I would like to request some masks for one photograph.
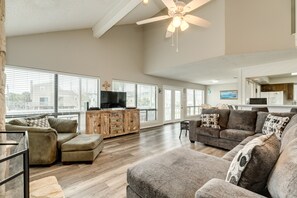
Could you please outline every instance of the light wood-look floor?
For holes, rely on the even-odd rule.
[[[185,138],[185,132],[183,132],[181,140],[179,139],[180,125],[178,124],[165,125],[165,126],[142,130],[140,134],[133,134],[104,140],[105,144],[103,151],[92,164],[80,164],[64,165],[58,163],[49,167],[36,167],[30,168],[30,177],[31,181],[52,175],[57,177],[59,183],[62,187],[66,196],[70,198],[84,198],[94,197],[96,198],[105,197],[112,198],[110,197],[120,198],[126,196],[126,174],[127,168],[132,166],[136,163],[154,156],[179,147],[185,147],[205,153],[221,157],[226,153],[226,151],[206,146],[200,143],[191,144],[187,136]]]

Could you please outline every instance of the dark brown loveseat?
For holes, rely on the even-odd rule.
[[[262,129],[266,118],[269,113],[267,112],[262,112],[243,110],[237,110],[215,109],[203,109],[201,114],[219,114],[219,121],[220,129],[209,128],[205,127],[201,127],[201,120],[194,121],[190,121],[189,139],[193,143],[196,141],[209,145],[222,148],[229,150],[233,148],[246,138],[253,135],[257,133],[262,133]],[[270,114],[283,117],[288,117],[290,118],[296,114],[294,113],[270,113]]]

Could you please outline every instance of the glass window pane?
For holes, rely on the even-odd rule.
[[[172,101],[171,96],[171,90],[165,90],[165,113],[164,111],[165,115],[165,121],[171,120],[171,99]]]
[[[114,91],[126,92],[127,93],[126,97],[126,106],[129,107],[136,107],[136,84],[132,83],[123,82],[119,81],[113,81],[112,86]]]
[[[37,114],[44,113],[54,113],[54,74],[37,71],[27,69],[23,69],[6,67],[5,71],[6,75],[6,87],[5,94],[6,100],[6,107],[7,115]]]
[[[194,106],[194,90],[192,89],[187,89],[187,106]]]
[[[79,111],[80,109],[80,82],[79,77],[63,75],[58,75],[58,112],[64,112]]]
[[[98,105],[98,81],[97,79],[89,78],[81,78],[81,109],[82,111],[86,111],[86,102],[89,102],[89,107],[97,107]]]
[[[181,91],[175,91],[175,119],[181,119]]]
[[[156,88],[155,86],[147,85],[137,85],[137,108],[142,109],[155,109],[156,107]]]

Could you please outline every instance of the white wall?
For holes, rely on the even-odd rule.
[[[125,26],[116,26],[107,32],[102,38],[98,39],[93,37],[91,29],[58,32],[25,36],[13,37],[7,38],[7,65],[28,67],[75,74],[94,76],[101,79],[101,85],[106,79],[110,84],[113,79],[135,82],[154,84],[161,88],[165,85],[175,86],[185,88],[205,89],[205,86],[201,85],[150,76],[143,73],[143,53],[144,49],[143,36],[143,31],[141,27],[134,25],[129,25]],[[158,94],[158,121],[148,124],[151,125],[163,124],[163,94]]]
[[[221,100],[220,97],[220,91],[227,90],[238,90],[238,85],[237,83],[233,83],[231,84],[226,84],[214,85],[210,85],[206,87],[207,91],[206,92],[206,103],[212,105],[212,106],[216,106],[218,104],[232,104],[234,105],[239,104],[239,100],[238,99],[226,100]]]

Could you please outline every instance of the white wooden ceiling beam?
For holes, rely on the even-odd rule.
[[[141,0],[122,0],[111,10],[100,20],[92,27],[94,37],[99,38],[112,27],[130,12],[138,5],[143,1]]]

